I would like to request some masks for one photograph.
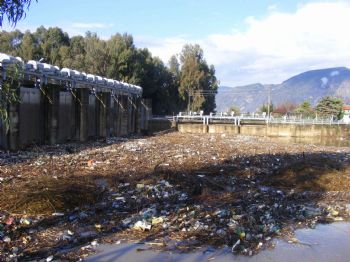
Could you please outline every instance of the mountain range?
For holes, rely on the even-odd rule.
[[[288,103],[298,104],[304,101],[308,101],[314,106],[323,96],[335,96],[343,99],[345,104],[350,104],[350,70],[345,67],[330,68],[308,71],[292,77],[280,84],[262,84],[258,83],[244,86],[231,87],[225,86],[220,86],[216,98],[217,112],[222,112],[227,111],[232,105],[240,108],[242,112],[253,112],[258,111],[261,105],[268,102],[268,96],[270,91],[272,103],[276,106],[283,103],[290,102]]]

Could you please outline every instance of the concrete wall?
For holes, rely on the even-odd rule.
[[[14,150],[20,149],[32,145],[63,143],[69,141],[86,141],[90,139],[102,138],[112,136],[128,135],[134,133],[140,132],[141,120],[140,116],[142,109],[142,99],[132,95],[118,95],[112,98],[111,92],[100,92],[95,95],[91,93],[88,89],[78,89],[71,92],[57,85],[52,85],[41,88],[42,90],[28,86],[20,88],[19,93],[21,100],[20,104],[9,105],[9,114],[10,118],[9,131],[6,133],[2,124],[0,122],[0,148]]]
[[[207,133],[208,131],[208,126],[201,123],[179,123],[177,126],[177,130],[182,133]]]
[[[308,125],[286,124],[271,124],[262,126],[254,125],[242,125],[240,128],[240,134],[248,135],[263,136],[290,137],[350,137],[350,126],[346,125]]]
[[[239,132],[239,126],[237,126],[230,124],[210,124],[208,127],[208,133],[221,133],[234,134],[238,134]]]
[[[148,121],[148,127],[147,134],[153,134],[162,131],[168,130],[174,128],[173,123],[173,121],[165,119],[151,119],[149,120]]]
[[[200,123],[177,123],[177,131],[184,133],[220,133],[239,134],[257,136],[291,137],[312,138],[316,137],[321,138],[333,137],[344,138],[350,138],[350,125],[309,125],[287,124],[280,124],[258,125],[246,125],[236,126],[232,124],[219,123],[215,123],[207,125],[204,125]]]

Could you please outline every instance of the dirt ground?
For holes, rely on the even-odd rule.
[[[117,243],[129,241],[138,241],[149,244],[152,249],[189,251],[208,245],[216,247],[229,246],[235,254],[254,255],[263,249],[273,247],[273,237],[283,237],[297,243],[292,231],[300,227],[313,227],[317,224],[349,220],[350,210],[350,148],[342,148],[274,142],[273,138],[214,134],[192,134],[171,133],[150,137],[116,138],[88,144],[70,144],[53,146],[33,147],[23,152],[13,153],[0,152],[0,260],[6,261],[43,259],[47,261],[58,259],[74,261],[91,254],[98,243]]]

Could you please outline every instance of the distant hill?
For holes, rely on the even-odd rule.
[[[350,103],[350,69],[343,67],[336,68],[332,68],[308,71],[292,77],[280,84],[274,85],[264,85],[259,83],[243,86],[233,87],[221,86],[216,97],[217,112],[226,111],[233,105],[237,106],[244,112],[253,112],[258,110],[263,103],[267,103],[268,95],[268,90],[271,89],[271,98],[274,105],[280,104],[284,102],[289,102],[298,104],[306,100],[314,105],[323,97],[328,95],[342,98],[345,103]]]

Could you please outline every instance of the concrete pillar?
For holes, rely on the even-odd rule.
[[[97,132],[97,136],[100,137],[106,137],[107,135],[107,111],[108,105],[106,104],[107,100],[107,94],[102,92],[99,92],[96,94],[98,98],[96,102],[96,118]]]
[[[119,99],[119,95],[115,95],[114,99],[113,97],[114,103],[113,107],[114,113],[113,121],[114,125],[114,136],[119,136],[120,128],[120,107],[119,103],[120,103]]]
[[[45,143],[52,144],[53,144],[57,143],[58,135],[58,128],[59,106],[59,87],[55,86],[46,86],[48,87],[43,87],[43,89],[46,94],[47,95],[43,94],[45,97],[44,101],[45,113],[46,111],[45,120]]]
[[[140,126],[141,132],[146,133],[147,133],[148,129],[148,121],[151,117],[152,113],[152,100],[150,99],[141,99],[140,104],[141,102],[141,113]]]
[[[126,131],[128,136],[131,132],[132,134],[132,128],[131,130],[132,124],[132,101],[130,96],[128,96],[127,99],[127,131]]]
[[[109,125],[108,132],[108,136],[116,136],[116,121],[115,123],[116,115],[116,107],[115,102],[113,97],[111,95],[110,100],[109,112],[108,123],[108,127]]]
[[[122,131],[122,127],[123,115],[124,109],[122,103],[122,95],[118,95],[116,99],[117,101],[117,136],[121,136]]]
[[[139,97],[138,96],[135,100],[136,111],[135,116],[135,133],[139,134],[141,131],[141,98]]]
[[[110,137],[114,134],[111,131],[112,122],[111,121],[111,113],[112,115],[111,108],[111,93],[109,92],[104,94],[105,98],[105,103],[106,107],[105,109],[106,113],[105,117],[106,121],[105,131],[106,133],[106,137]]]
[[[110,135],[113,136],[118,136],[119,134],[120,123],[120,119],[119,112],[120,112],[119,97],[120,96],[116,95],[113,98],[111,95],[110,104],[110,114],[109,112],[110,118],[109,116],[110,122]]]
[[[88,140],[88,117],[89,97],[89,90],[87,89],[79,89],[76,91],[77,97],[77,99],[75,99],[76,111],[75,109],[76,115],[76,122],[77,132],[76,134],[79,141],[84,142]]]
[[[135,113],[134,106],[134,96],[130,96],[129,98],[130,108],[130,115],[129,113],[130,121],[129,134],[135,133],[134,132],[134,111]]]
[[[131,96],[130,98],[131,106],[131,120],[130,133],[135,133],[136,131],[135,125],[136,115],[136,98],[135,96]]]
[[[20,148],[19,139],[19,105],[17,104],[10,104],[8,108],[9,125],[8,134],[7,133],[8,139],[8,143],[7,148],[11,150],[12,151],[18,150]]]
[[[123,136],[128,134],[128,103],[128,98],[126,95],[122,95],[121,98],[121,108],[122,106],[121,115],[121,120],[120,135]]]

